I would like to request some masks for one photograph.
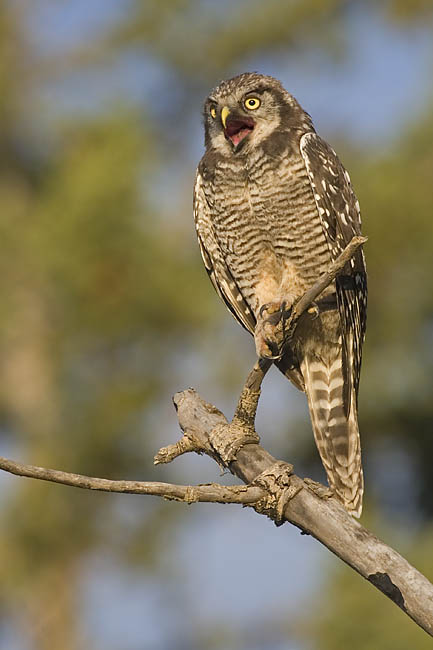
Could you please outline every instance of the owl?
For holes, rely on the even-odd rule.
[[[279,351],[265,335],[264,320],[277,312],[281,318],[342,252],[353,236],[361,234],[360,209],[348,175],[334,151],[316,132],[310,117],[275,78],[254,73],[245,73],[221,83],[210,94],[204,104],[205,152],[198,166],[194,191],[194,217],[202,258],[215,289],[237,321],[254,337],[258,357],[270,359],[295,386],[306,393],[315,440],[332,491],[352,515],[361,516],[363,484],[357,402],[362,350],[366,326],[367,280],[363,251],[358,250],[343,270],[301,317],[288,346]]]

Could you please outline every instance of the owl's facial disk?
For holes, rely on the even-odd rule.
[[[247,73],[221,83],[208,97],[205,103],[205,147],[211,147],[224,156],[237,155],[247,155],[258,147],[273,133],[278,129],[282,118],[281,108],[290,105],[290,96],[276,80],[253,73]]]

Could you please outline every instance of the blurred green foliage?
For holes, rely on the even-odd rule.
[[[159,444],[144,425],[158,400],[166,399],[174,357],[215,331],[215,320],[225,316],[206,280],[194,240],[189,205],[193,170],[187,175],[188,188],[174,189],[167,177],[167,163],[183,166],[183,154],[175,137],[155,115],[144,114],[127,98],[86,114],[44,105],[37,89],[79,75],[98,75],[98,66],[110,66],[128,53],[139,50],[177,78],[184,91],[179,101],[187,108],[198,107],[206,90],[245,56],[314,47],[333,52],[348,48],[341,25],[349,4],[341,0],[211,3],[197,0],[132,1],[119,19],[76,48],[65,48],[54,55],[35,45],[31,17],[50,3],[2,2],[0,9],[0,242],[0,412],[3,441],[22,461],[113,478],[151,477],[151,457]],[[411,126],[407,134],[385,154],[347,151],[344,161],[350,170],[363,208],[370,282],[369,326],[361,393],[361,422],[368,456],[382,439],[402,444],[416,466],[420,500],[412,506],[425,521],[426,533],[413,547],[412,562],[431,571],[426,550],[432,537],[428,522],[433,515],[433,405],[433,220],[433,123],[430,110],[423,121]],[[102,521],[116,516],[115,501],[111,497],[15,479],[8,484],[1,498],[0,571],[0,616],[23,630],[30,650],[74,650],[90,646],[81,638],[77,612],[81,561],[94,549],[110,546],[128,561],[142,566],[153,563],[160,538],[171,535],[178,515],[160,505],[143,506],[143,519],[121,544],[114,532],[108,538]],[[330,607],[314,625],[312,643],[321,650],[345,647],[424,648],[412,624],[352,572],[329,578]],[[397,0],[385,4],[388,17],[403,23],[431,19],[429,3]],[[155,188],[176,207],[170,220],[154,198]],[[382,626],[364,626],[380,609]],[[205,359],[210,376],[219,351]]]

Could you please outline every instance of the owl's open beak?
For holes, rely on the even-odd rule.
[[[230,114],[228,107],[224,106],[221,112],[221,119],[224,129],[224,136],[236,147],[243,141],[245,137],[249,135],[254,128],[255,124],[251,118]]]
[[[235,147],[237,147],[253,130],[255,125],[253,119],[241,117],[237,118],[234,117],[233,119],[229,119],[224,130],[225,137],[230,140]]]

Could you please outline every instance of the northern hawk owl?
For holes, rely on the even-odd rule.
[[[245,73],[223,82],[211,92],[204,105],[205,153],[198,166],[194,194],[194,214],[200,248],[206,269],[216,290],[238,322],[254,336],[258,356],[273,359],[275,364],[307,397],[315,439],[332,490],[349,512],[358,517],[362,508],[363,480],[357,412],[357,403],[362,347],[365,333],[367,289],[365,262],[362,250],[358,251],[332,284],[320,295],[314,307],[305,312],[298,323],[289,350],[279,357],[263,335],[263,315],[283,306],[286,312],[328,268],[355,235],[361,235],[360,208],[348,175],[333,149],[317,135],[310,117],[276,79],[255,73]]]

